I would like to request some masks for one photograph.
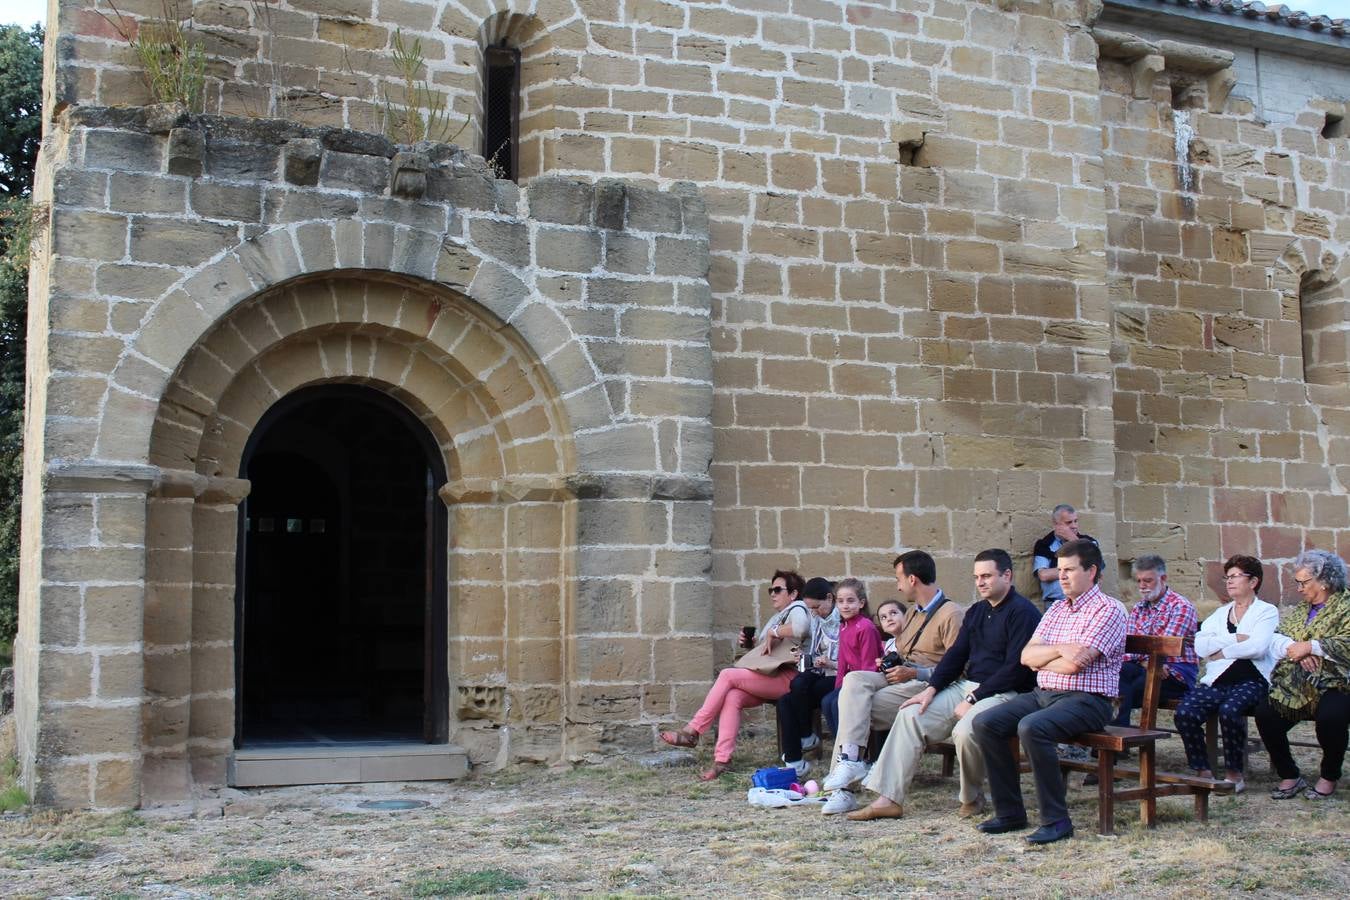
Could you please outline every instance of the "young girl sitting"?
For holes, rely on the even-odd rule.
[[[855,671],[850,682],[856,690],[860,688],[869,696],[877,690],[886,685],[885,677],[877,671],[881,658],[896,649],[896,638],[903,629],[904,619],[904,609],[897,600],[887,600],[878,607],[877,617],[882,631],[889,636],[876,655],[870,659],[866,665]],[[846,813],[858,807],[856,796],[850,790],[834,790],[822,810],[826,814]],[[837,725],[840,690],[835,690],[822,701],[822,709],[829,720]],[[863,748],[858,747],[836,748],[836,752],[852,752],[854,759],[859,756]]]
[[[853,671],[875,672],[878,658],[884,655],[880,632],[869,615],[866,587],[859,579],[850,577],[842,580],[836,587],[836,608],[840,611],[841,624],[838,641],[838,655],[834,689],[821,702],[821,708],[832,734],[838,733],[838,697],[846,676]],[[899,606],[889,600],[882,608],[890,605]],[[898,631],[900,618],[898,614],[896,627]]]

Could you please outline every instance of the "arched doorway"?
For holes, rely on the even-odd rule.
[[[240,475],[251,482],[250,494],[240,508],[236,600],[236,747],[379,742],[446,742],[448,730],[445,569],[446,513],[436,493],[447,479],[440,452],[425,426],[400,403],[376,389],[350,384],[332,384],[299,389],[275,404],[260,420],[243,451]]]

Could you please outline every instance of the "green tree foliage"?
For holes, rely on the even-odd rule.
[[[25,381],[28,254],[33,215],[28,198],[41,131],[42,29],[35,25],[30,31],[14,26],[0,26],[0,643],[11,641],[17,628],[18,565],[22,469],[23,412]]]
[[[12,25],[2,25],[0,29],[0,193],[11,197],[27,195],[30,189],[38,145],[41,137],[41,102],[43,30],[37,24],[28,30]]]

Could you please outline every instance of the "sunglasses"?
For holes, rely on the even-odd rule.
[[[769,588],[768,589],[768,594],[772,596],[776,595],[779,593],[788,591],[785,587],[779,586],[774,586]]]

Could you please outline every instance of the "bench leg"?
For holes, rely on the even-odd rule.
[[[1207,823],[1208,819],[1208,811],[1209,791],[1204,789],[1197,789],[1194,795],[1194,804],[1196,819],[1202,823]]]
[[[1115,752],[1110,750],[1098,750],[1099,827],[1099,834],[1110,835],[1114,833],[1114,778]]]
[[[955,757],[955,752],[942,752],[941,774],[943,778],[950,778],[954,775]]]
[[[1156,746],[1152,743],[1147,743],[1140,747],[1140,786],[1146,792],[1141,801],[1141,821],[1146,827],[1153,828],[1156,824]]]

